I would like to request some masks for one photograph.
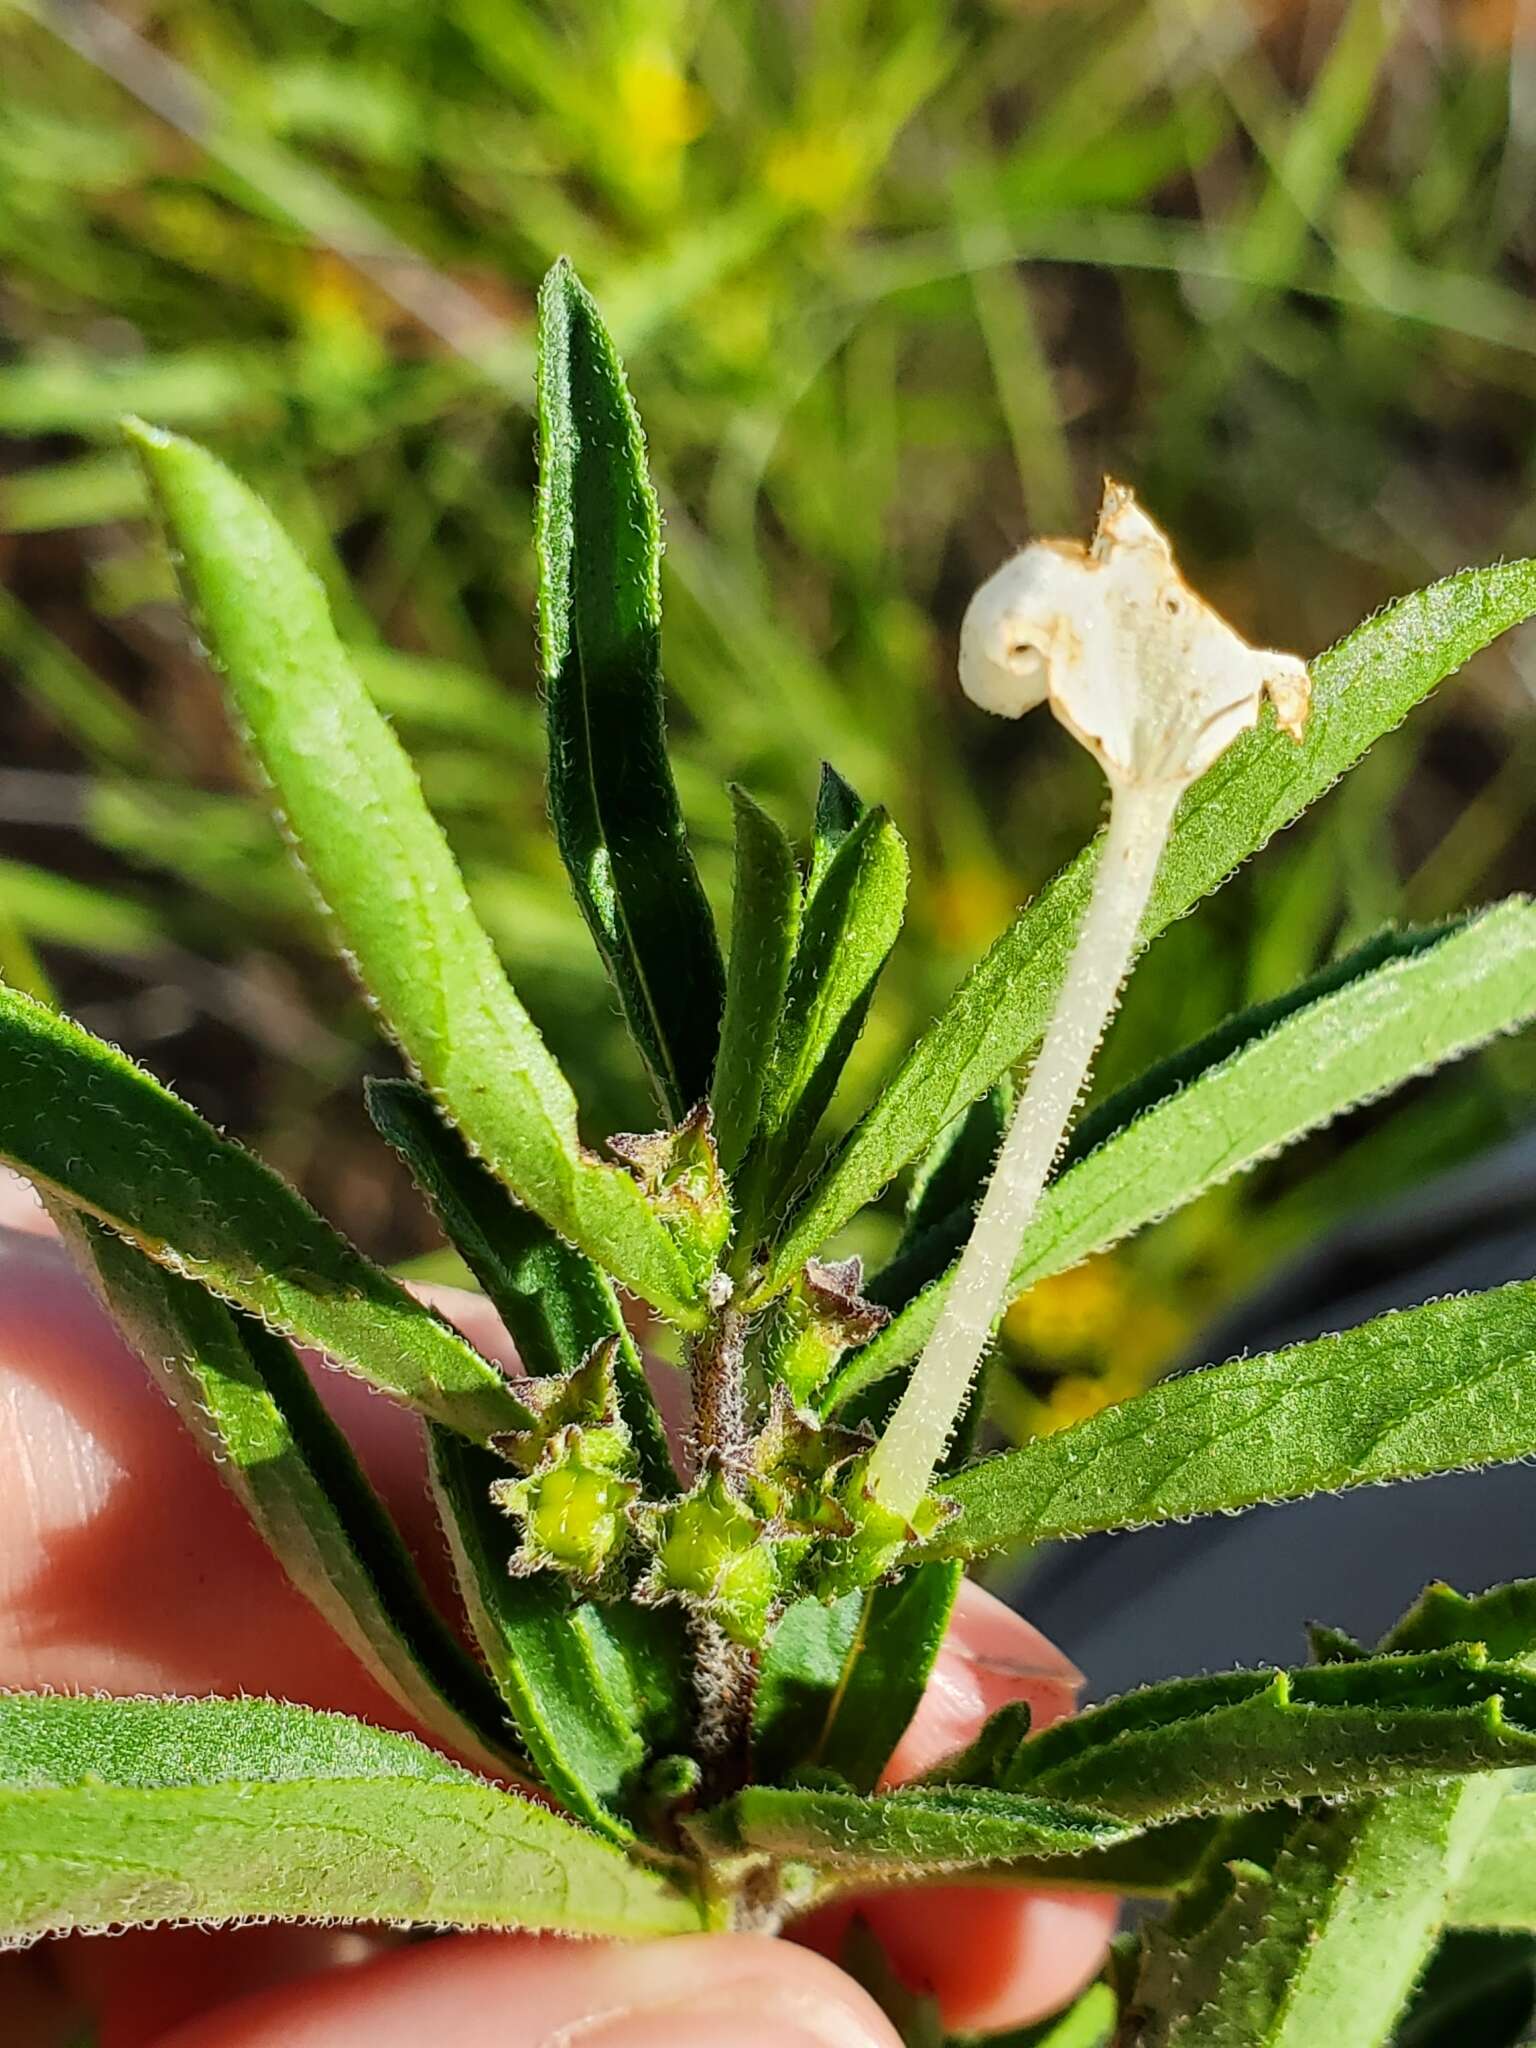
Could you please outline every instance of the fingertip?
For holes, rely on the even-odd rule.
[[[1030,1706],[1033,1726],[1044,1727],[1072,1712],[1083,1682],[1081,1673],[1044,1635],[994,1596],[968,1581],[960,1589],[950,1626],[923,1699],[882,1775],[883,1787],[907,1782],[972,1742],[989,1716],[1003,1706],[1022,1701]]]
[[[1061,2008],[1100,1971],[1119,1911],[1115,1899],[1100,1895],[993,1887],[938,1888],[874,1894],[809,1917],[794,1934],[831,1957],[841,1954],[853,1919],[861,1919],[877,1937],[897,1977],[913,1993],[936,2000],[946,2030],[982,2033],[1029,2024]]]

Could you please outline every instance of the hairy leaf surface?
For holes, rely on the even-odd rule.
[[[563,260],[549,271],[539,297],[539,489],[540,637],[548,716],[550,806],[558,843],[576,894],[670,1121],[680,1121],[708,1092],[719,1040],[724,979],[712,918],[692,860],[667,754],[660,654],[660,520],[639,420],[617,355],[592,298]]]
[[[965,1510],[933,1547],[965,1557],[1012,1545],[1223,1511],[1354,1486],[1522,1458],[1536,1451],[1536,1283],[1527,1282],[1388,1315],[1343,1334],[1175,1378],[1061,1432],[983,1462],[941,1485]]]
[[[1101,1115],[1112,1134],[1077,1159],[1048,1189],[1020,1250],[1009,1286],[1013,1295],[1115,1243],[1360,1104],[1465,1053],[1536,1016],[1536,906],[1517,899],[1439,931],[1391,935],[1290,997],[1242,1017],[1135,1085],[1133,1115],[1112,1100]],[[828,1403],[836,1405],[923,1349],[949,1286],[947,1274],[919,1297],[842,1370]]]
[[[339,943],[414,1068],[477,1153],[531,1209],[661,1311],[690,1327],[702,1318],[695,1289],[674,1246],[631,1177],[582,1150],[573,1093],[509,984],[489,939],[472,912],[458,866],[425,804],[410,762],[337,640],[321,586],[263,504],[204,450],[173,436],[138,426],[133,433],[188,594],[250,743],[271,782],[287,833],[336,925]]]
[[[0,1697],[0,1943],[20,1943],[48,1934],[189,1920],[205,1923],[260,1918],[541,1929],[635,1937],[693,1931],[701,1925],[698,1906],[655,1874],[554,1812],[474,1778],[409,1740],[342,1717],[264,1700],[128,1701],[11,1695]]]
[[[448,1427],[477,1438],[522,1426],[524,1411],[504,1377],[441,1319],[363,1257],[255,1156],[222,1137],[168,1090],[123,1055],[31,999],[0,986],[0,1156],[51,1195],[103,1222],[158,1262],[195,1280]]]

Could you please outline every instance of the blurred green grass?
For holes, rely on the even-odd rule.
[[[530,326],[537,277],[564,250],[596,291],[629,362],[668,513],[666,650],[682,791],[716,901],[729,886],[727,779],[740,779],[800,828],[823,754],[893,812],[914,846],[913,913],[835,1114],[844,1121],[966,965],[1093,825],[1101,798],[1090,767],[1050,726],[993,727],[958,701],[953,640],[969,590],[1034,529],[1083,529],[1105,469],[1131,479],[1178,540],[1192,574],[1252,637],[1310,652],[1390,596],[1467,561],[1536,549],[1529,475],[1535,443],[1536,53],[1497,8],[954,0],[601,0],[556,6],[493,0],[172,0],[115,14],[89,0],[0,0],[0,658],[11,678],[0,719],[0,954],[35,943],[69,1004],[262,1149],[377,1251],[401,1257],[428,1244],[423,1221],[363,1130],[356,1082],[381,1055],[239,766],[211,684],[180,621],[113,423],[127,409],[203,436],[273,498],[310,552],[459,849],[483,913],[600,1131],[646,1122],[648,1105],[545,828],[532,640]],[[1105,1087],[1392,917],[1437,915],[1530,878],[1531,650],[1501,646],[1234,887],[1159,943],[1135,983],[1100,1076]],[[1038,1315],[1015,1330],[1024,1427],[1062,1370],[1061,1413],[1168,1356],[1194,1324],[1327,1222],[1495,1139],[1529,1114],[1531,1055],[1507,1045],[1155,1231],[1077,1300],[1139,1307],[1150,1341],[1118,1364],[1104,1318]]]

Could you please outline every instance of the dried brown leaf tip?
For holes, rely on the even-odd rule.
[[[1095,533],[1088,547],[1064,539],[1036,541],[1001,567],[974,596],[963,623],[960,662],[961,685],[976,704],[1013,718],[1043,702],[1098,760],[1113,785],[1189,785],[1241,734],[1255,725],[1267,695],[1283,730],[1301,739],[1311,699],[1306,663],[1291,655],[1253,647],[1189,586],[1176,565],[1169,540],[1123,485],[1107,479]]]

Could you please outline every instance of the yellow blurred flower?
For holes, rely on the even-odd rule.
[[[684,78],[665,54],[632,54],[621,63],[616,80],[617,117],[627,150],[632,150],[643,159],[667,158],[685,147],[703,131],[708,121],[708,104],[703,94]]]
[[[863,167],[861,154],[853,140],[825,129],[780,137],[769,150],[764,164],[763,179],[770,194],[782,203],[797,210],[832,215],[842,210],[859,190]]]

